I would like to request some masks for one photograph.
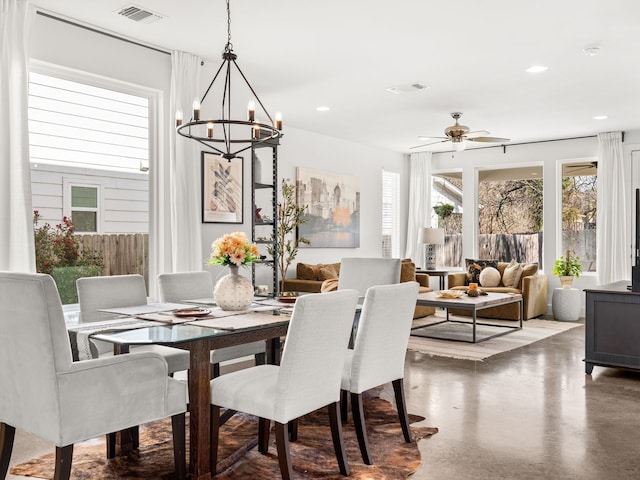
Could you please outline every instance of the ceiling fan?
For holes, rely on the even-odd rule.
[[[455,121],[455,125],[447,127],[444,132],[447,137],[437,137],[419,136],[418,138],[422,140],[436,140],[429,143],[411,147],[411,149],[419,148],[434,144],[451,141],[455,151],[461,151],[465,149],[467,141],[479,142],[496,143],[508,142],[510,140],[505,138],[482,136],[490,133],[484,130],[476,131],[470,131],[468,127],[460,124],[458,122],[463,113],[459,112],[454,112],[450,114]]]

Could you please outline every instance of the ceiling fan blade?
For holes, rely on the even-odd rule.
[[[476,138],[481,135],[487,135],[491,132],[483,130],[479,130],[477,131],[472,131],[465,134],[465,137],[470,138]]]
[[[449,141],[448,137],[447,139],[429,143],[411,147],[409,148],[412,149],[420,148],[431,145],[445,142]]]
[[[449,139],[448,137],[436,136],[418,136],[418,139],[423,140],[443,140],[447,140]]]
[[[481,142],[496,142],[494,143],[508,142],[511,140],[507,138],[493,137],[477,137],[475,138],[468,138],[466,139],[470,141]]]

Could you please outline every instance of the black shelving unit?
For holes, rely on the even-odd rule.
[[[263,269],[271,269],[267,276],[271,279],[270,290],[267,296],[275,296],[278,291],[278,279],[276,242],[277,238],[277,227],[276,223],[278,196],[278,153],[279,139],[253,144],[251,150],[252,179],[251,183],[252,227],[252,241],[257,245],[261,255],[267,258],[252,264],[252,281],[256,286],[256,277],[265,278],[265,274],[261,273]],[[258,179],[254,159],[256,154],[262,163],[261,174]],[[257,211],[259,207],[262,220],[258,219]],[[270,247],[274,254],[270,255],[266,250]],[[270,151],[270,156],[263,153]],[[270,170],[271,178],[267,178]],[[271,162],[270,166],[264,163]]]

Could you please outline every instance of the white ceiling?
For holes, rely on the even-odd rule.
[[[270,112],[282,111],[286,125],[401,152],[422,143],[418,135],[442,136],[444,128],[453,124],[450,112],[463,111],[462,123],[474,130],[488,130],[492,136],[511,138],[511,143],[592,135],[601,131],[640,129],[640,34],[640,0],[539,0],[526,2],[509,0],[386,0],[273,0],[231,0],[232,41],[239,64]],[[226,39],[226,12],[224,0],[95,0],[33,0],[46,11],[169,50],[174,49],[195,53],[217,67]],[[155,24],[136,23],[115,13],[131,3],[167,17]],[[424,82],[432,88],[400,96],[386,91],[386,87]],[[524,69],[541,64],[549,67],[545,73],[529,74]],[[584,47],[600,46],[599,56],[586,57]],[[318,105],[330,105],[330,112],[316,112]],[[592,120],[595,115],[608,115],[606,120]],[[436,145],[434,151],[451,149]]]

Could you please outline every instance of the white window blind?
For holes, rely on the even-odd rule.
[[[29,79],[29,128],[31,163],[47,163],[98,168],[123,171],[140,171],[141,167],[149,163],[149,99],[37,73],[31,71]]]
[[[388,258],[390,257],[395,258],[400,258],[400,175],[399,173],[382,170],[382,256]]]

